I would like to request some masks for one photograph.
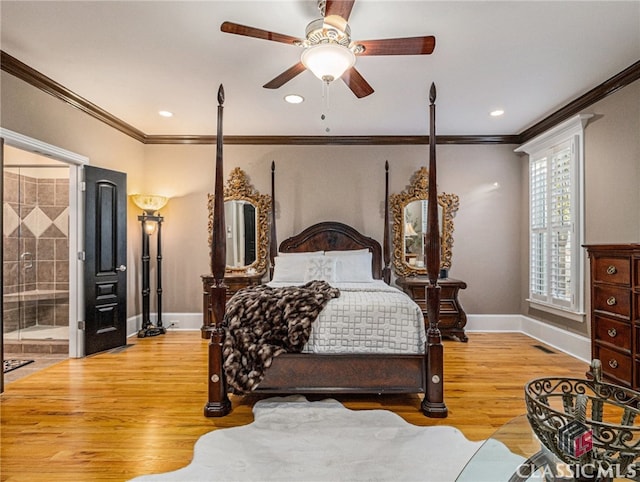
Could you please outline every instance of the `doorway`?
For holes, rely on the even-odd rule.
[[[23,350],[26,344],[40,345],[37,349],[44,350],[42,345],[70,357],[84,356],[83,333],[78,327],[79,313],[84,313],[82,267],[77,256],[82,248],[81,168],[88,163],[88,158],[0,127],[0,137],[4,138],[3,188],[3,314],[1,328],[4,359],[12,356],[9,350]]]
[[[69,164],[8,146],[5,149],[5,161],[3,169],[3,254],[4,285],[3,302],[3,332],[4,352],[7,356],[37,353],[42,354],[69,354]]]

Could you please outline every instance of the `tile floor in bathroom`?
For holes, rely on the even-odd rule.
[[[49,354],[27,353],[23,354],[5,353],[5,359],[23,359],[34,360],[34,362],[18,368],[4,374],[4,379],[5,387],[12,382],[20,379],[52,365],[67,359],[69,355],[61,354]]]

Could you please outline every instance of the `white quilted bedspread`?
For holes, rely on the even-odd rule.
[[[340,290],[340,297],[329,301],[312,326],[311,336],[303,352],[322,353],[400,353],[413,354],[424,353],[424,344],[426,340],[423,315],[420,308],[412,299],[399,289],[388,285],[379,279],[371,283],[330,283]],[[269,283],[270,286],[278,287],[288,285],[284,283]]]

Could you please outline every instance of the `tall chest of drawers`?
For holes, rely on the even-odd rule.
[[[618,384],[636,389],[640,389],[640,244],[605,244],[601,245],[586,245],[591,267],[591,326],[592,358],[597,358],[601,360],[605,377]]]

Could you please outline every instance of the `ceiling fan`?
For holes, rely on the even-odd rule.
[[[277,89],[307,69],[327,84],[340,77],[358,98],[366,97],[375,91],[354,66],[357,56],[398,55],[423,55],[432,53],[435,46],[435,36],[430,36],[352,41],[350,28],[348,22],[355,0],[318,0],[318,5],[322,18],[314,20],[307,25],[304,39],[229,22],[222,23],[221,28],[222,32],[289,44],[304,48],[300,61],[274,78],[262,87],[270,89]]]

